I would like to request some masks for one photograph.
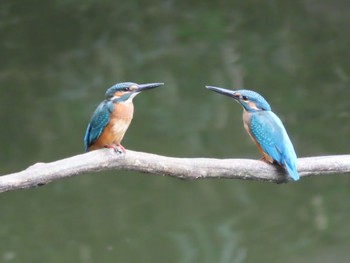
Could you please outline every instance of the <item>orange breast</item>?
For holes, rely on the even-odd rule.
[[[133,117],[134,106],[133,106],[132,102],[128,102],[124,103],[113,104],[115,105],[114,111],[110,114],[110,121],[94,144],[89,148],[92,150],[102,148],[107,145],[120,144],[130,124]]]

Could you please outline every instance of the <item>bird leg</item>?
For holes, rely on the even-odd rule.
[[[118,149],[119,149],[124,153],[126,153],[126,149],[119,143],[117,145]]]
[[[112,144],[113,145],[105,145],[104,148],[113,149],[116,153],[118,151],[118,147],[116,145]]]
[[[274,161],[270,156],[263,152],[263,157],[259,160],[262,161],[263,161],[267,163],[271,164],[275,163],[275,159]]]
[[[271,164],[271,161],[270,163],[264,155],[263,157],[258,160]]]
[[[121,153],[125,153],[126,151],[124,147],[120,144],[119,143],[117,144],[106,145],[103,147],[107,148],[112,149],[116,152]]]

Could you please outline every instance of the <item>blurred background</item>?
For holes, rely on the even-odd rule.
[[[350,93],[350,2],[345,0],[187,1],[131,1],[92,0],[36,1],[2,0],[0,4],[0,111],[1,129],[0,172],[5,174],[21,170],[36,162],[48,162],[82,153],[85,129],[94,109],[104,98],[105,90],[116,82],[130,81],[139,83],[166,82],[165,86],[142,94],[134,99],[135,111],[134,119],[122,144],[128,149],[178,157],[261,158],[243,127],[241,107],[228,98],[206,90],[204,85],[214,85],[232,89],[246,88],[256,90],[266,98],[283,121],[300,157],[349,153]],[[307,178],[295,183],[283,185],[234,180],[210,180],[186,181],[121,171],[100,172],[55,182],[40,188],[0,194],[0,262],[156,262],[175,263],[336,262],[348,262],[350,258],[350,182],[346,175]]]

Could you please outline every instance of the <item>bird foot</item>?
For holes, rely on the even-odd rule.
[[[120,144],[113,144],[111,145],[105,145],[104,147],[109,149],[113,149],[116,153],[120,153],[121,154],[126,152],[125,148]]]
[[[269,157],[264,156],[258,160],[265,162],[269,164],[278,164],[276,161]]]
[[[271,164],[266,158],[264,155],[263,157],[258,160]]]
[[[117,148],[121,150],[122,153],[126,153],[126,149],[119,143],[118,145],[117,143]]]

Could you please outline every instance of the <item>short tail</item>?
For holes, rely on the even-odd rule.
[[[299,180],[300,178],[299,174],[298,173],[297,168],[295,163],[291,163],[285,162],[285,167],[290,177],[295,181]]]

